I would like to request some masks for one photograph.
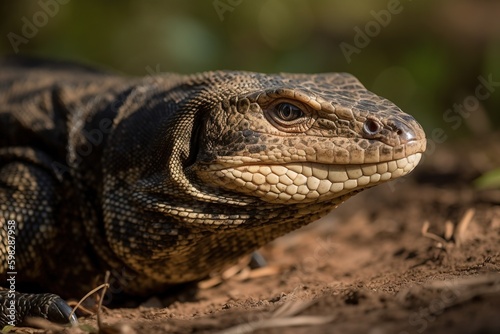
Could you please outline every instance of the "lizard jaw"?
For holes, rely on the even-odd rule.
[[[243,193],[261,198],[265,202],[280,204],[292,204],[327,201],[357,190],[368,188],[384,182],[392,180],[410,173],[417,166],[423,154],[419,152],[399,159],[384,162],[363,164],[343,165],[300,162],[275,165],[255,164],[230,167],[224,166],[212,166],[212,170],[202,173],[206,181],[230,191]]]

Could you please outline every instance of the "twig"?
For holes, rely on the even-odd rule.
[[[466,231],[475,213],[475,211],[473,208],[469,208],[466,212],[461,220],[458,224],[455,230],[454,237],[456,243],[459,248],[463,243],[465,241],[465,237]]]
[[[99,327],[100,331],[103,326],[101,315],[102,311],[102,303],[106,292],[109,287],[109,284],[110,272],[106,270],[103,287],[98,305],[97,312],[97,317],[98,329]]]
[[[447,244],[447,241],[443,238],[433,233],[428,232],[429,227],[430,225],[429,221],[425,221],[423,225],[421,230],[422,236],[432,239],[443,245],[443,246]]]
[[[423,225],[421,230],[422,236],[429,238],[437,242],[439,248],[444,248],[452,244],[450,242],[453,238],[456,246],[459,247],[464,243],[465,239],[466,232],[471,221],[475,213],[475,208],[469,208],[464,215],[458,224],[455,227],[452,222],[448,221],[445,222],[445,227],[444,238],[440,236],[430,232],[428,232],[430,225],[429,221],[425,221]]]
[[[105,291],[109,286],[109,284],[105,283],[102,284],[88,292],[84,297],[82,297],[74,307],[72,311],[69,316],[70,317],[73,315],[83,302],[93,294],[101,289],[102,289]],[[89,311],[86,309],[85,309],[85,310]]]

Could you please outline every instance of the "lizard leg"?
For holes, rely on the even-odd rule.
[[[57,268],[57,264],[49,264],[53,261],[57,262],[56,249],[60,226],[56,226],[57,216],[57,206],[61,202],[57,195],[58,180],[42,160],[45,155],[19,148],[18,150],[10,150],[6,155],[0,150],[0,285],[7,288],[0,291],[0,325],[13,324],[21,324],[25,316],[39,316],[55,322],[75,322],[76,318],[69,318],[70,308],[59,296],[51,294],[20,293],[15,289],[21,285],[25,287],[43,287],[51,277],[46,274],[52,272],[51,268]]]

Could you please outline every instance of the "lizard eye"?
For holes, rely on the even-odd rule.
[[[300,107],[294,103],[286,102],[280,102],[270,106],[270,108],[265,110],[264,114],[267,120],[279,130],[284,132],[297,133],[307,131],[314,122],[314,120],[310,113],[306,111],[306,106]]]
[[[288,103],[281,103],[275,106],[276,115],[283,121],[286,122],[292,122],[296,120],[301,118],[304,114],[302,110],[296,106],[292,104]]]
[[[363,130],[366,135],[370,136],[374,136],[380,132],[382,128],[382,127],[379,123],[374,120],[370,119],[367,119],[363,125]]]

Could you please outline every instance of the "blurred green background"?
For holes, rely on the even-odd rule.
[[[436,0],[432,1],[390,0],[357,1],[325,0],[210,0],[203,1],[75,0],[1,0],[0,5],[0,53],[4,55],[13,53],[71,60],[98,65],[131,75],[143,76],[155,71],[187,73],[219,69],[235,69],[265,72],[314,72],[347,71],[358,77],[370,90],[391,100],[422,123],[429,137],[454,138],[469,136],[481,137],[498,130],[500,121],[500,1],[476,0]],[[479,76],[490,84],[476,91],[482,82]]]

